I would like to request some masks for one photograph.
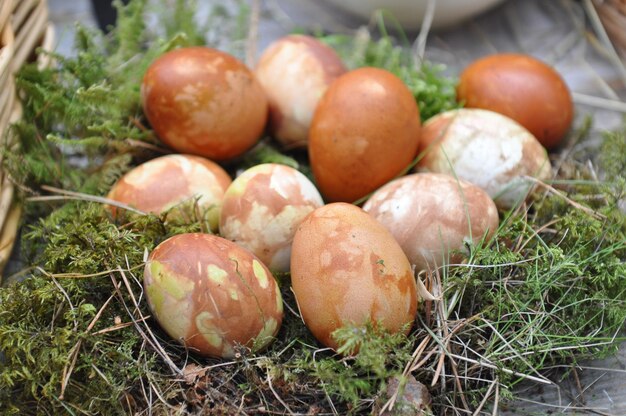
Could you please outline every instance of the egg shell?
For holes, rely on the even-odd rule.
[[[156,59],[150,66],[145,74],[141,87],[141,94],[144,112],[156,134],[164,143],[179,152],[200,155],[215,160],[229,159],[241,154],[253,146],[259,139],[266,125],[268,109],[264,91],[250,70],[241,61],[226,53],[206,47],[187,47],[168,52]]]
[[[128,172],[117,181],[108,193],[107,198],[120,202],[146,212],[160,214],[186,201],[192,201],[198,197],[197,204],[201,214],[205,215],[213,230],[217,230],[220,209],[225,191],[231,183],[231,178],[219,165],[205,158],[189,155],[167,155],[153,159],[138,166]],[[109,205],[112,215],[117,216],[118,208]],[[182,214],[175,210],[169,215],[177,215]]]
[[[311,36],[299,35],[290,35],[279,39],[270,45],[262,54],[255,69],[255,73],[268,98],[270,113],[270,131],[284,146],[291,148],[307,146],[309,129],[313,114],[321,97],[331,82],[346,71],[344,64],[334,50]]]
[[[205,356],[229,358],[235,356],[237,345],[243,345],[257,351],[269,345],[280,328],[283,316],[282,298],[277,284],[271,273],[253,254],[231,242],[215,235],[191,233],[176,235],[158,245],[150,255],[145,267],[144,282],[148,304],[158,322],[168,335],[182,343],[191,350]]]
[[[318,104],[311,126],[309,140],[309,153],[311,166],[317,186],[327,201],[353,202],[373,191],[397,175],[411,163],[417,152],[420,134],[420,117],[418,107],[412,94],[400,79],[386,70],[374,68],[361,68],[342,75],[332,83]]]
[[[540,60],[528,55],[507,53],[492,55],[476,60],[462,71],[457,90],[458,99],[465,103],[465,107],[492,110],[514,119],[527,129],[548,149],[555,148],[570,129],[574,112],[572,97],[567,84],[556,70]]]
[[[235,179],[225,194],[220,217],[220,235],[244,247],[252,252],[274,271],[288,272],[291,254],[291,244],[297,227],[306,216],[316,208],[323,205],[322,197],[308,178],[294,168],[278,164],[261,164],[248,169]]]
[[[389,332],[396,333],[411,327],[417,310],[416,282],[409,262],[402,250],[389,231],[360,208],[346,203],[331,203],[315,210],[300,224],[294,238],[291,261],[291,272],[292,286],[303,320],[312,333],[322,344],[334,349],[340,347],[331,335],[336,329],[349,325],[361,326],[369,322],[380,325]]]
[[[499,217],[496,205],[485,191],[470,183],[445,174],[427,173],[419,173],[405,176],[390,182],[375,192],[362,208],[388,229],[402,248],[410,261],[418,270],[431,270],[439,266],[462,261],[466,242],[478,243],[484,238],[487,242],[497,229],[499,224]]]
[[[533,135],[512,119],[492,111],[477,109],[459,109],[438,114],[427,121],[422,130],[422,140],[420,146],[423,157],[419,163],[418,168],[423,171],[449,174],[474,184],[485,190],[500,208],[509,208],[524,200],[533,188],[532,178],[543,180],[549,179],[551,174],[551,165],[546,151]]]

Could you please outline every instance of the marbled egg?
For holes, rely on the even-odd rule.
[[[248,251],[223,238],[208,234],[193,233],[176,235],[158,245],[151,253],[145,267],[144,282],[148,304],[155,318],[168,335],[180,342],[192,351],[205,356],[218,357],[234,357],[238,346],[249,347],[253,352],[263,349],[273,340],[281,325],[283,316],[282,297],[275,279],[263,263]]]
[[[252,72],[240,61],[231,55],[221,51],[205,47],[186,47],[167,52],[155,60],[145,73],[141,87],[141,95],[144,112],[156,134],[164,143],[179,152],[201,155],[216,160],[230,159],[240,155],[253,146],[261,136],[267,121],[268,107],[265,93]]]
[[[462,261],[466,242],[477,244],[482,240],[488,241],[498,228],[499,218],[496,205],[485,191],[470,183],[445,174],[421,173],[405,176],[390,182],[375,192],[366,203],[363,208],[390,231],[401,246],[411,262],[418,270],[431,270],[439,266]]]
[[[323,344],[334,349],[340,346],[333,336],[333,331],[346,326],[364,326],[369,322],[393,333],[410,330],[416,314],[418,300],[415,280],[410,263],[399,245],[387,229],[359,207],[345,203],[331,203],[315,210],[300,224],[294,238],[291,261],[292,286],[303,320],[314,336]]]
[[[235,179],[225,194],[220,219],[220,235],[248,249],[263,261],[271,270],[284,272],[289,271],[292,240],[297,227],[308,214],[323,204],[322,198],[312,182],[296,169],[281,164],[261,164],[248,169]]]
[[[551,164],[546,150],[528,130],[510,118],[492,111],[479,109],[460,109],[443,112],[429,119],[423,126],[420,147],[423,157],[419,162],[418,168],[423,171],[450,174],[480,187],[488,193],[499,207],[510,208],[523,201],[534,187],[534,180],[547,180],[551,174]]]
[[[264,88],[269,101],[270,119],[270,130],[277,140],[287,147],[307,147],[309,128],[317,104],[331,82],[347,70],[335,51],[314,37],[302,35],[288,35],[275,41],[263,52],[255,69],[256,77]]]
[[[185,202],[194,203],[200,217],[209,223],[212,230],[216,231],[219,219],[219,213],[225,191],[231,183],[231,178],[219,165],[207,159],[201,157],[188,155],[168,155],[153,159],[138,166],[128,172],[117,181],[106,196],[110,199],[117,201],[146,212],[160,214]],[[173,215],[182,215],[181,211],[176,209],[168,214],[168,219]],[[111,212],[116,216],[119,209],[110,205]]]

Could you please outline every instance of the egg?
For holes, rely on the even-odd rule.
[[[412,94],[400,79],[386,70],[374,68],[361,68],[346,73],[335,80],[329,87],[319,103],[311,124],[308,147],[311,166],[316,183],[322,194],[330,202],[353,202],[368,194],[399,174],[410,165],[416,155],[420,134],[420,117],[418,107]]]
[[[462,71],[457,90],[458,99],[465,103],[465,107],[491,110],[512,118],[527,129],[548,149],[553,149],[558,145],[569,130],[572,123],[574,108],[571,94],[567,85],[558,72],[551,66],[529,55],[508,53],[492,55],[476,60]]]
[[[217,230],[219,219],[219,213],[226,190],[231,183],[231,178],[219,165],[205,158],[189,155],[168,155],[153,159],[134,168],[121,177],[113,186],[109,192],[106,198],[128,205],[145,212],[160,214],[180,205],[182,209],[175,209],[168,213],[167,219],[183,215],[182,203],[194,203],[200,217],[208,222],[213,231]],[[118,207],[108,206],[114,217],[118,215]]]
[[[494,202],[484,190],[470,183],[445,174],[429,173],[417,173],[400,178],[388,183],[374,193],[362,208],[388,229],[402,248],[410,261],[418,270],[431,270],[442,265],[461,262],[466,252],[466,242],[478,244],[483,240],[488,241],[498,228],[499,222],[498,210]]]
[[[548,180],[551,174],[551,165],[546,151],[531,133],[512,119],[495,112],[479,109],[459,109],[441,113],[431,118],[423,125],[420,151],[423,156],[419,163],[418,168],[423,171],[449,174],[474,184],[484,189],[500,208],[510,208],[523,201],[534,187],[533,179]]]
[[[297,229],[292,245],[291,268],[292,287],[304,322],[315,337],[324,345],[336,350],[341,346],[333,337],[333,331],[346,326],[363,326],[369,322],[380,326],[391,333],[408,332],[414,320],[417,308],[416,282],[408,259],[389,231],[360,208],[346,203],[331,203],[317,209],[307,216]]]
[[[144,285],[148,304],[156,320],[169,336],[180,342],[192,351],[204,356],[230,358],[235,356],[238,346],[245,346],[256,352],[269,345],[279,330],[283,317],[283,302],[277,283],[267,268],[253,254],[231,242],[215,235],[195,233],[176,235],[159,244],[150,255],[144,269]]]
[[[279,39],[270,45],[262,54],[255,69],[255,73],[268,98],[270,113],[270,131],[286,148],[307,147],[309,129],[313,114],[321,97],[331,82],[346,71],[344,64],[334,50],[311,36],[299,35],[290,35]]]
[[[146,71],[141,86],[141,96],[145,115],[159,138],[177,152],[201,155],[217,161],[234,158],[252,147],[259,139],[265,128],[268,111],[267,100],[263,90],[251,71],[241,61],[226,53],[206,47],[189,47],[173,50],[157,58]]]
[[[289,271],[291,252],[291,244],[297,227],[306,216],[316,208],[324,205],[321,196],[310,180],[296,169],[281,164],[261,164],[248,169],[235,179],[225,193],[220,218],[220,235],[248,249],[263,261],[273,271],[285,272]]]

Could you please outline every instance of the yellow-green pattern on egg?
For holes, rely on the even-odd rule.
[[[144,282],[148,303],[156,319],[168,335],[182,343],[192,351],[205,356],[218,357],[233,357],[238,346],[244,346],[256,351],[269,345],[279,330],[283,316],[283,304],[279,288],[272,274],[253,254],[231,242],[215,235],[196,233],[175,235],[160,244],[150,255],[144,271]]]

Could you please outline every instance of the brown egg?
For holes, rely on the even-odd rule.
[[[419,270],[431,270],[439,266],[461,262],[466,251],[465,242],[479,243],[484,238],[487,242],[498,228],[499,218],[496,205],[484,190],[468,182],[456,179],[450,175],[430,173],[419,173],[410,175],[394,180],[376,191],[362,208],[388,229],[401,246],[410,261]]]
[[[253,254],[229,241],[214,235],[194,233],[176,235],[158,245],[150,255],[145,267],[144,282],[148,304],[158,322],[167,333],[193,351],[205,356],[229,358],[234,356],[238,345],[249,347],[254,352],[267,346],[278,332],[283,318],[283,306],[281,294],[274,278],[266,267]]]
[[[495,112],[479,109],[461,109],[443,112],[431,118],[423,125],[420,151],[424,156],[419,162],[418,168],[423,171],[449,174],[474,184],[484,189],[500,208],[510,208],[523,201],[534,187],[533,179],[546,180],[551,176],[551,165],[546,151],[531,133],[514,120]]]
[[[570,128],[573,119],[574,107],[568,86],[556,70],[534,57],[521,54],[496,54],[475,61],[462,72],[457,90],[458,99],[465,103],[465,107],[491,110],[507,116],[518,122],[532,133],[544,147],[550,149],[557,146]]]
[[[270,131],[285,147],[307,147],[309,128],[317,104],[331,82],[347,70],[334,50],[312,37],[303,35],[290,35],[279,39],[270,45],[261,56],[255,71],[258,80],[264,88],[269,101],[270,115]]]
[[[323,205],[322,197],[308,178],[294,168],[278,164],[261,164],[248,169],[235,179],[225,194],[220,217],[220,235],[249,250],[262,260],[272,271],[289,272],[291,244],[297,227],[304,218],[316,208]]]
[[[314,210],[299,226],[293,241],[291,263],[292,286],[304,322],[316,338],[323,344],[334,349],[340,346],[332,336],[333,332],[339,328],[349,325],[361,326],[369,322],[380,325],[392,333],[410,329],[416,313],[417,305],[416,282],[409,262],[402,250],[389,231],[360,208],[346,203],[332,203]]]
[[[164,143],[179,152],[195,154],[218,160],[230,159],[241,154],[250,148],[258,141],[265,127],[267,116],[267,100],[262,88],[250,70],[241,62],[227,53],[204,47],[187,47],[166,53],[153,62],[144,76],[141,89],[144,112],[156,134]]]
[[[160,214],[184,202],[195,203],[198,210],[199,215],[209,222],[212,230],[216,231],[219,219],[219,214],[224,194],[231,182],[230,177],[219,165],[202,157],[187,155],[168,155],[151,160],[140,165],[128,172],[115,183],[106,198],[120,202],[146,212]],[[181,211],[175,209],[168,214],[168,218],[178,215],[183,215]],[[109,206],[113,216],[117,215],[117,208]]]
[[[320,101],[311,125],[309,141],[309,153],[311,165],[316,182],[323,196],[329,201],[353,202],[376,189],[397,175],[413,161],[418,147],[420,131],[420,116],[414,97],[402,81],[390,72],[375,68],[360,68],[343,75],[333,82]]]

